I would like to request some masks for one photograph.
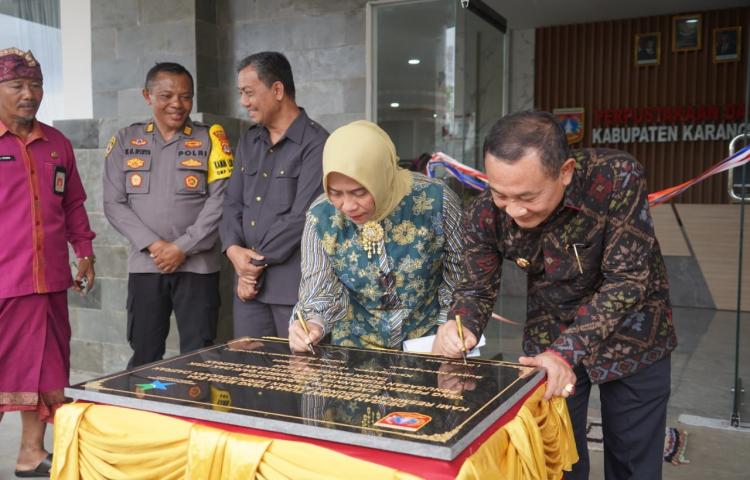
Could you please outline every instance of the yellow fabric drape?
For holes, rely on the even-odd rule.
[[[55,419],[52,478],[60,480],[119,479],[180,479],[197,480],[240,479],[283,480],[303,478],[313,480],[354,478],[408,480],[418,478],[410,474],[338,453],[328,449],[300,441],[273,439],[218,429],[154,413],[118,407],[85,403],[72,403],[58,409]],[[461,480],[496,478],[512,480],[557,480],[578,460],[569,417],[564,399],[543,400],[544,387],[538,389],[522,406],[515,418],[501,428],[464,461],[457,478]]]
[[[564,470],[570,471],[572,466],[578,459],[572,426],[565,400],[559,397],[547,401],[543,399],[546,387],[542,386],[531,395],[519,410],[515,418],[507,423],[478,448],[476,452],[469,456],[462,466],[457,479],[464,480],[489,478],[527,480],[560,480]]]

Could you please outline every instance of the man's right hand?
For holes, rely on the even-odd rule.
[[[577,381],[576,375],[570,365],[558,355],[552,352],[548,351],[531,357],[523,356],[519,357],[519,363],[526,366],[546,369],[547,378],[547,385],[544,399],[547,400],[553,397],[561,397],[566,398],[574,393],[574,389]]]
[[[461,341],[458,334],[457,323],[453,320],[449,320],[438,328],[435,339],[433,343],[432,353],[447,357],[457,358],[461,356]],[[462,330],[463,334],[465,350],[467,354],[478,343],[475,335],[464,326]]]
[[[161,239],[154,242],[147,247],[147,249],[150,253],[150,257],[153,258],[158,255],[160,251],[169,245],[169,243]]]
[[[258,290],[256,286],[256,282],[247,280],[242,277],[238,277],[237,290],[237,295],[240,300],[244,302],[254,299],[258,295]]]
[[[295,353],[300,353],[309,352],[308,347],[308,342],[314,345],[318,343],[323,336],[323,327],[316,322],[308,320],[306,323],[309,330],[309,337],[305,332],[299,320],[295,320],[289,330],[289,341],[290,349]]]
[[[267,265],[263,265],[259,266],[253,265],[252,261],[263,261],[265,257],[251,249],[241,247],[237,245],[231,245],[226,251],[226,255],[232,263],[238,277],[244,277],[257,282]]]

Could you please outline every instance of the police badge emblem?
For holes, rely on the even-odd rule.
[[[195,189],[197,188],[199,184],[199,180],[197,176],[195,175],[187,175],[184,180],[184,181],[186,188],[191,189]]]
[[[141,187],[141,186],[143,182],[143,178],[139,173],[138,175],[137,173],[130,176],[130,182],[132,187],[137,188]]]

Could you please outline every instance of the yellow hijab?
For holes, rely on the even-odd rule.
[[[323,188],[328,194],[327,177],[332,172],[337,172],[353,179],[365,187],[374,198],[375,212],[370,221],[378,222],[389,215],[411,189],[412,179],[410,172],[399,167],[395,147],[388,134],[375,124],[364,120],[359,120],[336,129],[327,139],[323,152]]]

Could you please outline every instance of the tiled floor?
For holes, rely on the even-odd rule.
[[[681,413],[728,420],[731,413],[735,350],[736,313],[727,311],[675,308],[673,317],[677,331],[679,346],[672,356],[672,391],[668,411],[668,425],[688,431],[687,458],[692,462],[687,465],[664,464],[663,478],[668,479],[712,480],[749,479],[750,429],[742,432],[713,430],[680,424],[677,420]],[[502,352],[504,360],[515,361],[520,354],[522,328],[493,321],[485,331],[488,343],[481,354],[491,356]],[[746,392],[744,405],[740,412],[745,422],[750,422],[750,314],[745,313],[741,319],[740,376],[744,378]],[[523,300],[511,298],[500,302],[498,312],[507,318],[522,322],[525,317],[525,304]],[[591,480],[603,479],[602,452],[591,452]],[[598,391],[593,389],[590,416],[598,416]]]
[[[731,409],[731,389],[734,367],[735,313],[726,311],[704,310],[676,308],[674,315],[680,345],[672,357],[672,396],[670,400],[668,424],[689,431],[687,456],[692,462],[688,465],[675,466],[665,463],[663,474],[664,479],[699,479],[726,480],[750,478],[748,460],[750,449],[750,432],[722,431],[683,425],[677,422],[678,416],[683,413],[725,419],[729,417]],[[521,327],[493,322],[486,329],[488,344],[482,351],[483,357],[489,357],[502,353],[505,360],[515,361],[520,353]],[[19,414],[7,414],[0,426],[0,480],[13,479],[13,471],[20,430]],[[742,361],[740,375],[744,376],[746,385],[750,384],[750,313],[742,318],[740,357]],[[502,301],[497,311],[508,318],[522,322],[525,317],[525,302],[512,298]],[[591,452],[592,480],[602,479],[602,452]],[[750,396],[746,394],[745,406],[741,412],[745,420],[750,420]],[[598,396],[594,388],[591,416],[597,416]],[[46,446],[52,447],[51,428]],[[82,381],[81,375],[76,375],[74,381]]]

